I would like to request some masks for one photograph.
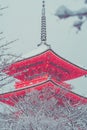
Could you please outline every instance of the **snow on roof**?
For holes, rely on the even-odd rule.
[[[4,86],[0,88],[0,94],[12,91],[16,90],[15,89],[14,85],[15,81],[14,81],[10,83],[9,83]]]
[[[49,49],[49,46],[48,46],[44,44],[39,45],[41,46],[36,46],[38,47],[27,54],[23,55],[22,58],[28,58],[39,54],[44,52]]]
[[[75,79],[67,81],[67,83],[71,84],[72,86],[72,92],[76,93],[77,94],[86,98],[87,98],[87,77],[83,76],[82,77]]]
[[[14,113],[14,107],[8,105],[2,102],[0,102],[0,114],[2,113],[7,114],[8,113],[9,114],[12,110]],[[1,116],[2,115],[0,115],[0,116]]]

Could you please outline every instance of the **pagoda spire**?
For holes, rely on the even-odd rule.
[[[45,42],[45,44],[47,39],[46,30],[46,22],[45,9],[45,1],[43,0],[42,3],[42,11],[41,24],[41,42]]]
[[[42,3],[42,10],[41,23],[41,43],[37,45],[39,46],[43,44],[50,47],[51,46],[46,43],[47,42],[47,38],[46,25],[46,21],[45,8],[45,0],[43,0]]]

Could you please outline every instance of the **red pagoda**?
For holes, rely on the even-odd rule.
[[[12,76],[18,80],[19,81],[15,83],[15,90],[7,93],[0,94],[0,101],[6,103],[10,105],[14,105],[15,104],[14,100],[15,98],[18,102],[18,98],[25,95],[31,91],[32,91],[35,89],[40,90],[46,87],[50,87],[50,86],[58,91],[62,90],[61,89],[66,92],[65,96],[70,99],[71,99],[72,102],[76,102],[81,100],[83,103],[87,103],[87,98],[81,96],[77,94],[72,92],[72,90],[71,85],[67,84],[66,81],[75,79],[76,78],[87,75],[87,70],[76,65],[63,58],[55,53],[47,43],[46,30],[46,25],[45,6],[45,1],[43,1],[42,9],[41,26],[41,42],[38,46],[37,48],[31,55],[24,58],[23,59],[12,64],[5,70],[5,73],[9,75],[10,76]]]

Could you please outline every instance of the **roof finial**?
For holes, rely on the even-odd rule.
[[[41,24],[41,42],[44,42],[42,41],[46,42],[47,39],[45,38],[47,38],[46,33],[46,22],[45,9],[45,1],[43,0],[42,3],[42,11]]]
[[[50,46],[46,43],[47,39],[46,28],[46,22],[45,9],[45,0],[43,0],[42,3],[42,10],[41,23],[41,42],[38,46],[42,45],[43,44],[48,45],[46,46]]]

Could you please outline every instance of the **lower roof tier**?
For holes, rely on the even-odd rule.
[[[45,51],[44,52],[31,57],[27,58],[24,59],[16,62],[11,65],[4,70],[4,72],[11,76],[15,77],[15,78],[20,80],[23,81],[28,81],[34,79],[38,77],[42,77],[47,74],[48,76],[49,77],[56,78],[56,80],[61,81],[65,81],[77,78],[82,76],[87,75],[87,70],[84,69],[74,64],[73,64],[65,59],[56,54],[53,50],[50,49]]]
[[[22,89],[18,89],[14,91],[6,93],[0,94],[0,102],[2,102],[9,105],[14,106],[19,100],[19,99],[23,97],[27,94],[31,92],[36,90],[37,92],[37,89],[40,93],[40,98],[44,98],[41,100],[43,100],[47,97],[45,96],[49,96],[49,98],[55,97],[53,98],[59,99],[57,100],[61,103],[59,104],[63,104],[63,103],[62,99],[66,99],[70,101],[72,105],[74,105],[78,103],[79,102],[83,104],[86,104],[87,102],[87,98],[81,96],[76,94],[76,93],[71,92],[73,91],[68,90],[63,87],[60,87],[62,86],[56,84],[56,83],[51,80],[47,80],[49,81],[46,81],[37,85],[29,86],[31,87],[26,87]],[[44,92],[45,94],[43,97]],[[43,90],[46,89],[45,91]]]

